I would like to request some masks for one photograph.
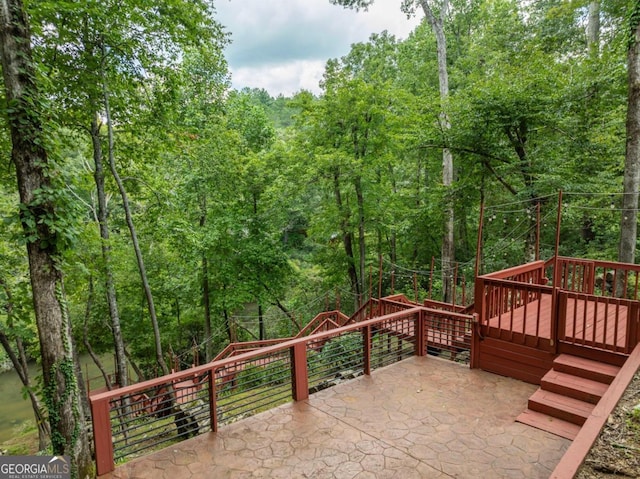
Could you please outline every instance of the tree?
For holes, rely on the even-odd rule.
[[[38,430],[39,441],[38,450],[41,451],[46,450],[50,442],[51,432],[47,420],[45,410],[40,400],[36,395],[29,375],[27,355],[24,342],[20,333],[20,329],[15,319],[15,304],[10,286],[4,278],[0,277],[0,291],[4,291],[6,299],[2,307],[5,310],[7,318],[6,330],[5,332],[4,325],[0,324],[0,343],[3,347],[22,383],[27,392],[29,399],[31,403]],[[15,349],[12,345],[13,341],[15,344]]]
[[[622,262],[634,263],[637,238],[637,227],[638,205],[640,185],[640,3],[636,1],[630,17],[627,58],[628,70],[628,102],[626,128],[626,148],[623,187],[623,198],[618,259]]]
[[[449,13],[449,0],[403,0],[402,7],[407,14],[413,14],[417,4],[422,8],[436,38],[439,88],[441,104],[440,127],[444,138],[442,152],[442,183],[445,189],[445,198],[444,231],[442,243],[443,300],[451,303],[453,294],[453,264],[455,260],[454,225],[454,201],[453,194],[450,190],[454,180],[453,156],[450,149],[447,145],[447,137],[451,126],[447,109],[449,94],[449,78],[447,64],[447,42],[444,29],[446,19]],[[331,3],[358,9],[362,8],[366,9],[375,0],[330,0]]]
[[[32,57],[28,17],[20,0],[1,0],[0,5],[0,50],[12,142],[12,161],[15,166],[20,200],[21,221],[27,246],[31,284],[41,352],[45,398],[52,435],[53,454],[71,456],[74,477],[89,477],[92,466],[82,404],[75,374],[70,322],[64,298],[62,273],[59,261],[61,251],[65,246],[65,217],[56,200],[60,198],[58,190],[61,186],[55,184],[56,170],[45,149],[46,139],[43,129],[42,114],[43,107],[37,88],[37,72]]]

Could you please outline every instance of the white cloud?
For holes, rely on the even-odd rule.
[[[367,41],[371,34],[386,30],[400,38],[405,38],[419,22],[419,18],[408,19],[400,10],[400,0],[379,0],[366,12],[357,12],[333,5],[327,0],[233,0],[216,3],[218,19],[231,33],[233,43],[228,47],[226,55],[232,72],[234,88],[251,87],[266,88],[273,96],[279,93],[290,94],[301,89],[307,89],[319,93],[318,83],[328,59],[346,55],[353,43]]]
[[[286,96],[291,96],[303,89],[316,93],[320,92],[319,83],[324,72],[325,62],[320,60],[293,60],[284,63],[264,65],[260,66],[232,68],[233,86],[238,89],[245,87],[262,88],[268,91],[273,97],[281,93]]]

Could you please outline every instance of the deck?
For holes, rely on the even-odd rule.
[[[475,285],[475,305],[479,320],[481,338],[476,345],[472,366],[537,384],[552,367],[554,360],[561,352],[620,366],[640,341],[640,266],[619,263],[559,257],[546,262],[538,261],[477,277]]]
[[[564,311],[566,315],[565,330],[559,339],[573,338],[578,344],[585,345],[597,344],[602,345],[604,349],[614,350],[625,343],[626,339],[628,308],[625,304],[614,305],[594,299],[588,300],[579,300],[576,296],[567,298]],[[532,339],[537,338],[551,340],[552,310],[552,294],[541,294],[540,299],[532,301],[512,310],[493,317],[488,320],[488,327],[494,331],[501,330],[522,334]]]

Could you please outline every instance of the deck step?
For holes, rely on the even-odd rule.
[[[608,384],[590,379],[570,374],[552,369],[541,379],[541,389],[566,396],[593,404],[596,404],[608,388]]]
[[[607,384],[610,384],[616,376],[620,368],[616,366],[571,355],[561,354],[554,360],[553,365],[554,370],[589,379]]]
[[[580,430],[581,426],[558,418],[552,417],[546,414],[527,409],[516,418],[516,421],[551,433],[570,440],[574,439]]]
[[[542,389],[538,389],[529,399],[528,404],[528,408],[535,411],[582,426],[596,405],[583,401]]]

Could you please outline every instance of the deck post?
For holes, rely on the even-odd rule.
[[[551,306],[550,329],[550,341],[551,353],[558,354],[557,338],[558,336],[558,294],[559,288],[553,287],[551,294]],[[553,282],[555,283],[555,276],[556,276],[554,271],[554,278]]]
[[[363,344],[363,372],[366,376],[371,374],[371,326],[366,326],[362,328]]]
[[[470,365],[470,369],[476,369],[480,367],[479,362],[480,353],[479,355],[480,344],[480,331],[479,316],[477,312],[473,314],[471,344]]]
[[[640,308],[637,303],[632,303],[627,312],[627,327],[626,336],[625,353],[628,354],[633,351],[637,344],[640,343]]]
[[[292,394],[294,401],[299,401],[308,399],[309,395],[308,377],[307,358],[307,342],[297,342],[290,350],[291,354],[292,374]]]
[[[425,322],[426,322],[424,309],[420,309],[420,310],[416,316],[414,327],[416,341],[415,348],[415,355],[421,357],[426,355],[425,347],[425,335],[426,327]]]
[[[109,399],[98,401],[91,401],[91,407],[93,422],[93,431],[95,452],[97,475],[107,474],[115,469],[114,460],[114,451],[112,439],[112,431],[111,429]]]
[[[216,369],[210,369],[209,372],[208,383],[209,381],[208,388],[210,415],[210,427],[212,432],[217,432],[218,428],[217,399],[216,401],[217,394],[216,391],[216,383],[215,379],[216,375]]]

